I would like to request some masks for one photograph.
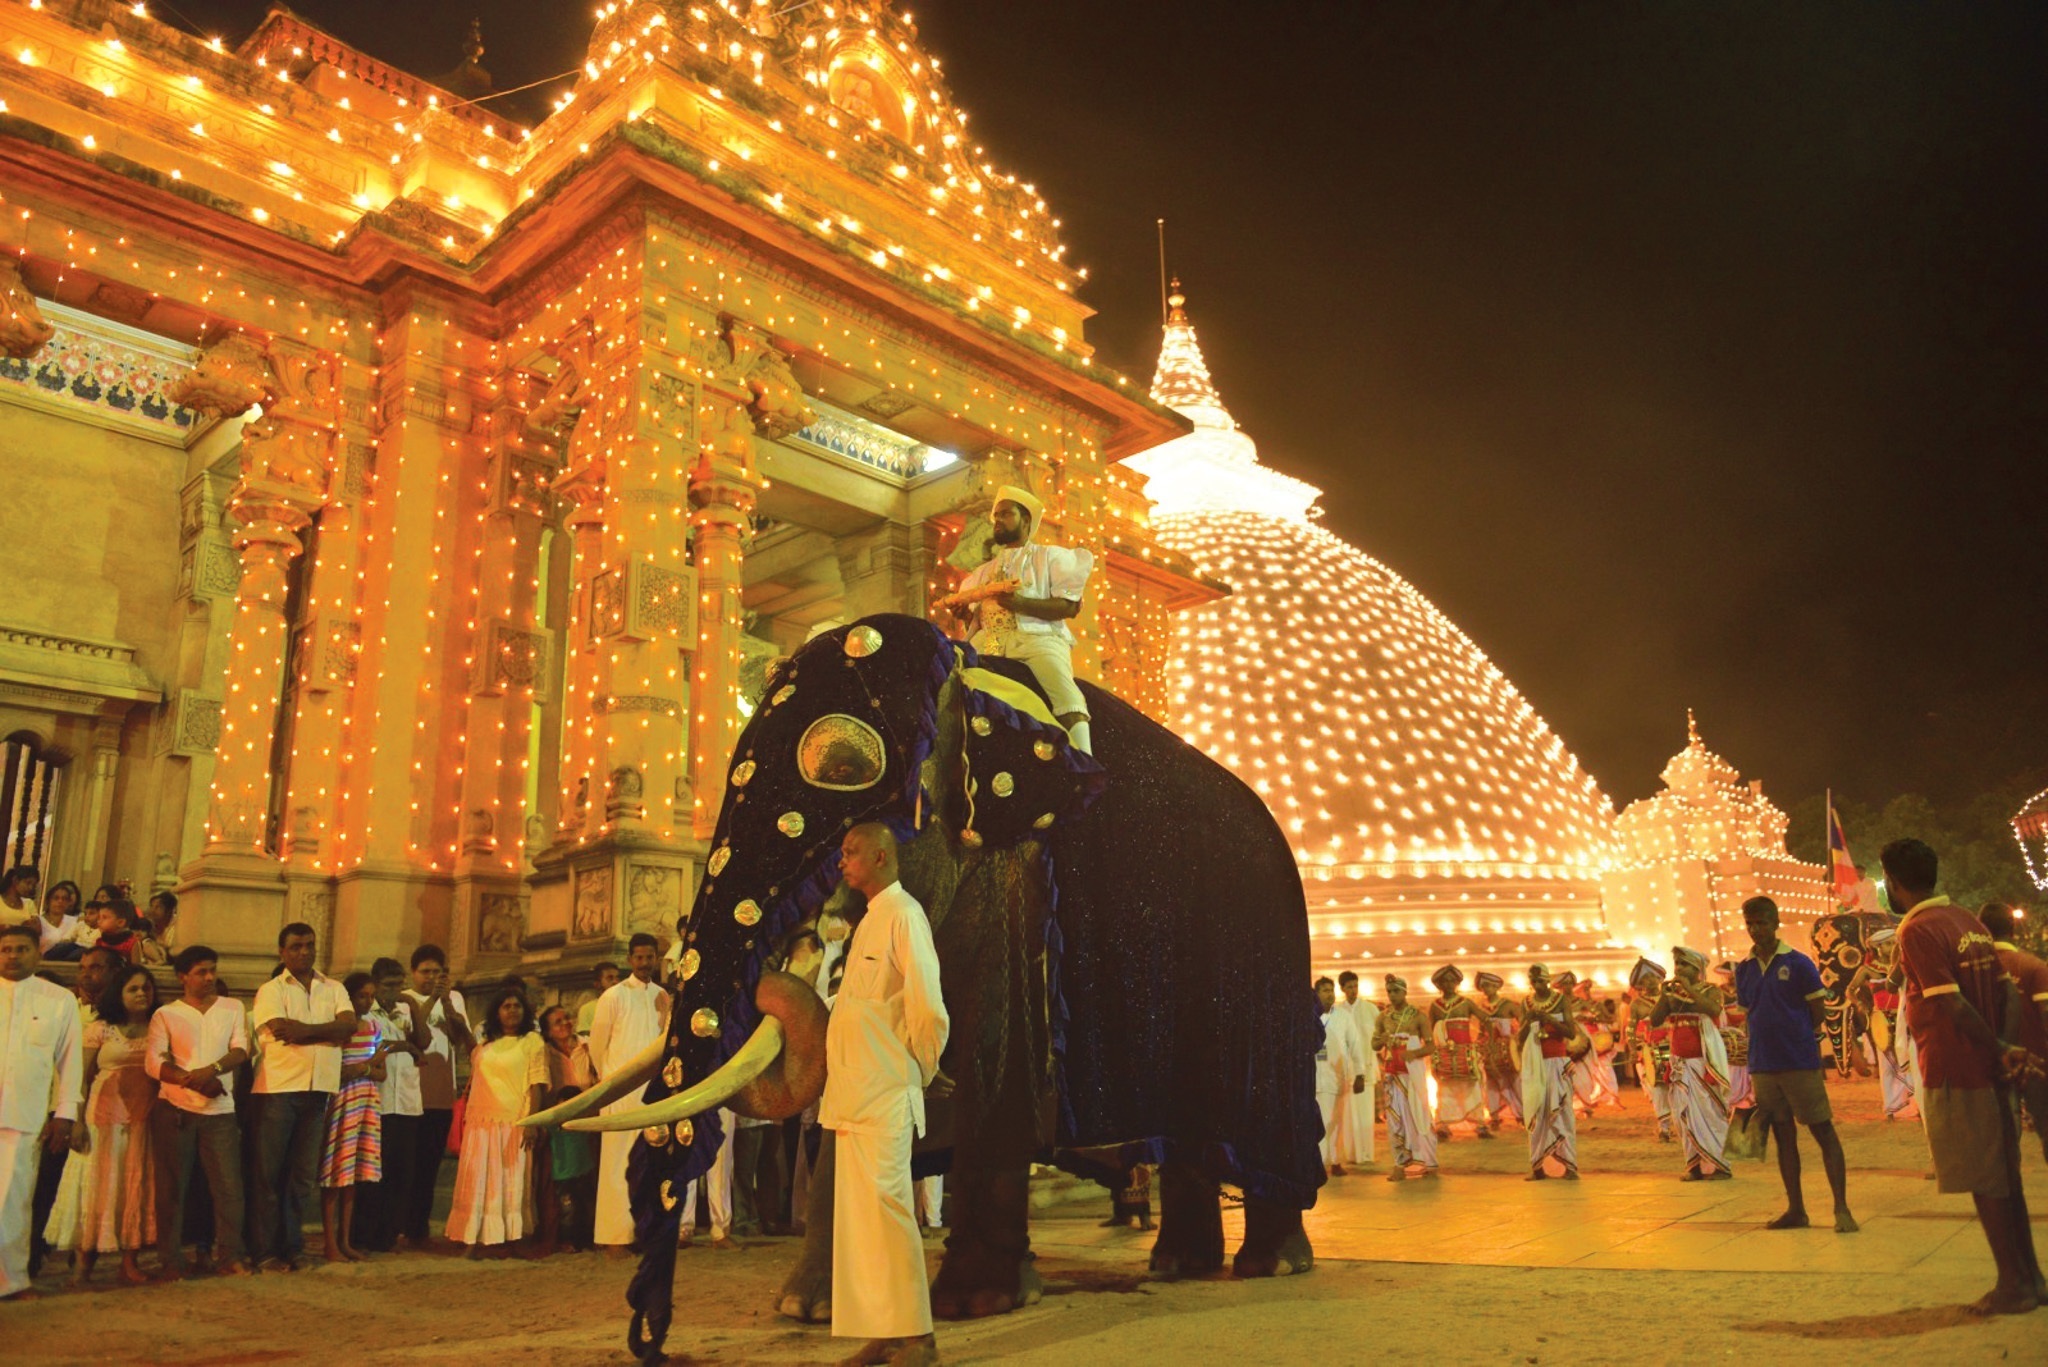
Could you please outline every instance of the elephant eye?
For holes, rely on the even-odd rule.
[[[886,768],[886,750],[880,734],[859,719],[843,714],[828,714],[811,723],[800,738],[797,749],[797,765],[804,780],[815,787],[836,791],[860,791],[880,782]]]

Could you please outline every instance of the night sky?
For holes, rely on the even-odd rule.
[[[1161,0],[925,0],[913,9],[978,137],[1063,216],[1071,260],[1091,267],[1092,340],[1104,360],[1149,378],[1159,339],[1154,219],[1167,218],[1171,258],[1223,397],[1269,463],[1325,488],[1328,526],[1406,575],[1493,657],[1620,804],[1653,791],[1694,707],[1708,742],[1785,805],[1826,785],[1873,806],[1904,790],[1949,801],[2048,764],[2048,76],[2048,6],[2007,4],[1755,3],[1166,3]],[[370,52],[425,75],[454,66],[469,15],[480,14],[500,90],[580,64],[591,7],[531,0],[434,6],[363,0],[298,0],[295,8]],[[264,6],[182,0],[157,12],[239,40]]]

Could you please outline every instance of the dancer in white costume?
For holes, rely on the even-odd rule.
[[[1522,1014],[1519,1004],[1501,995],[1505,982],[1498,974],[1483,970],[1474,977],[1475,985],[1482,996],[1482,1014],[1485,1031],[1481,1052],[1489,1132],[1498,1133],[1504,1116],[1511,1115],[1518,1124],[1525,1123],[1519,1071],[1514,1064],[1514,1045]]]
[[[1421,1167],[1423,1177],[1436,1177],[1438,1164],[1437,1143],[1432,1127],[1427,1088],[1427,1061],[1434,1048],[1424,1014],[1408,1003],[1406,980],[1393,974],[1384,978],[1389,1004],[1379,1015],[1372,1047],[1379,1054],[1386,1083],[1386,1118],[1394,1162],[1388,1181],[1406,1181],[1410,1167]]]
[[[1441,1142],[1449,1139],[1453,1125],[1470,1124],[1482,1140],[1494,1137],[1486,1119],[1482,1060],[1484,1023],[1482,1010],[1458,990],[1465,976],[1455,965],[1444,965],[1430,978],[1440,997],[1429,1005],[1428,1019],[1433,1047],[1431,1070],[1437,1084],[1434,1119],[1435,1137]]]
[[[1092,754],[1088,707],[1073,677],[1071,653],[1075,641],[1066,621],[1078,614],[1094,561],[1092,551],[1037,543],[1043,512],[1041,501],[1021,487],[1003,486],[997,491],[991,517],[996,550],[991,559],[966,577],[952,611],[974,623],[970,643],[982,654],[1010,658],[1026,665],[1046,694],[1052,710],[1076,749]],[[994,596],[976,596],[979,591],[1006,582],[1017,586]]]
[[[1532,993],[1524,1004],[1519,1033],[1521,1092],[1529,1143],[1530,1169],[1528,1180],[1547,1179],[1546,1160],[1556,1159],[1566,1180],[1578,1180],[1574,1099],[1569,1075],[1574,1057],[1590,1054],[1592,1044],[1577,1020],[1568,994],[1553,987],[1547,967],[1537,963],[1528,970]]]
[[[1733,1175],[1724,1156],[1729,1126],[1729,1064],[1718,1024],[1723,1008],[1722,992],[1704,980],[1707,957],[1697,950],[1681,946],[1672,949],[1676,978],[1664,987],[1651,1018],[1652,1025],[1670,1028],[1671,1094],[1676,1129],[1685,1151],[1687,1181],[1726,1179]]]

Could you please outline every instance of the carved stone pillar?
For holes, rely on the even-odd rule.
[[[698,630],[692,683],[695,699],[691,720],[692,802],[689,820],[698,839],[708,838],[715,827],[741,719],[737,705],[740,685],[744,557],[751,539],[752,515],[762,486],[752,448],[757,433],[772,440],[801,429],[816,419],[786,361],[762,333],[727,318],[721,344],[713,350],[698,402],[699,443],[689,485],[698,587]]]
[[[189,934],[222,950],[231,972],[271,953],[285,897],[281,866],[268,829],[273,785],[272,744],[279,723],[290,630],[285,614],[293,564],[303,549],[301,536],[325,500],[336,432],[325,412],[334,392],[335,361],[328,355],[283,340],[268,347],[237,334],[209,347],[168,396],[176,403],[223,416],[239,416],[260,403],[265,411],[242,429],[241,476],[227,504],[240,571],[233,618],[205,843],[199,860],[183,872],[189,901],[180,913]]]

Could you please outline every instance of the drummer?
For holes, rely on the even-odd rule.
[[[1012,659],[1028,666],[1076,750],[1092,754],[1088,706],[1074,679],[1071,655],[1075,639],[1066,622],[1078,614],[1094,561],[1092,551],[1035,543],[1043,512],[1041,501],[1020,486],[999,487],[990,517],[996,553],[964,580],[952,612],[973,624],[969,642],[982,654]],[[1004,584],[1015,586],[992,595],[975,597],[976,592]]]

